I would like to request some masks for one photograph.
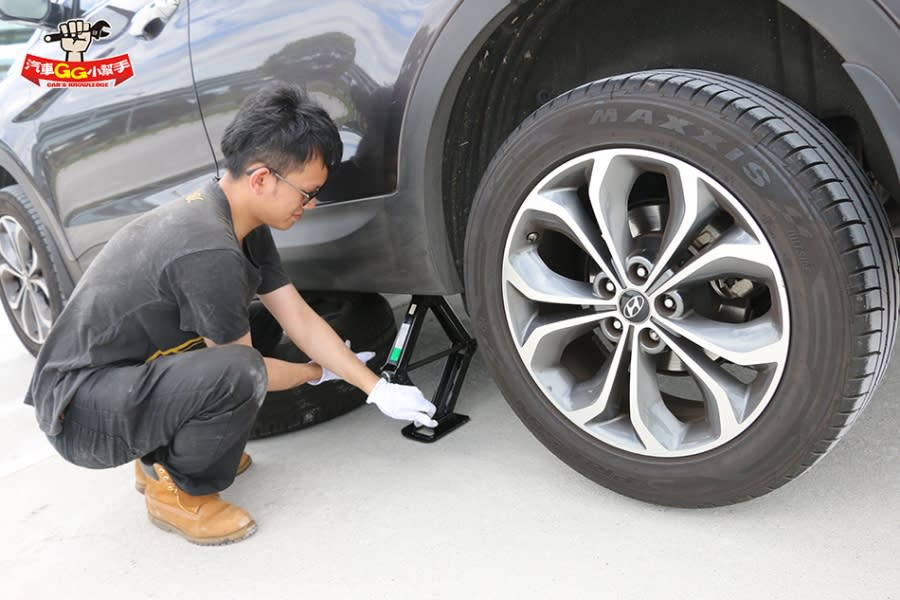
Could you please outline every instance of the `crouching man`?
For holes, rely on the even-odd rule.
[[[56,450],[68,461],[87,468],[110,468],[135,460],[136,485],[143,493],[151,522],[201,545],[223,544],[244,539],[257,529],[249,513],[218,496],[251,461],[243,450],[266,392],[340,378],[359,388],[388,416],[433,426],[434,407],[416,387],[390,384],[373,373],[305,302],[285,274],[269,228],[287,230],[316,204],[315,197],[343,151],[336,127],[323,110],[306,100],[299,88],[276,83],[247,99],[221,140],[226,170],[221,180],[212,180],[200,191],[146,213],[115,234],[87,269],[41,349],[25,403],[34,405],[38,423]],[[260,355],[266,336],[283,330],[314,362],[298,365]],[[256,310],[255,296],[267,310]]]

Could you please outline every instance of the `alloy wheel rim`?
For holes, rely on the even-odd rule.
[[[37,344],[44,344],[52,323],[50,297],[45,272],[31,239],[22,225],[12,216],[7,215],[0,218],[0,286],[6,302],[21,331],[32,341]]]
[[[549,173],[527,194],[514,219],[505,244],[502,272],[502,293],[509,331],[524,366],[555,410],[584,432],[606,444],[631,453],[666,458],[695,455],[722,446],[747,430],[766,409],[780,381],[786,364],[790,332],[787,292],[780,266],[759,224],[729,191],[709,174],[675,157],[652,151],[622,148],[596,151],[572,158]]]

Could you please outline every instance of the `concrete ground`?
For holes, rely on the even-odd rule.
[[[899,361],[870,406],[836,448],[804,477],[758,500],[719,509],[681,510],[645,504],[607,491],[574,472],[541,446],[510,411],[477,354],[458,406],[473,421],[435,445],[416,444],[400,436],[401,425],[368,405],[338,419],[294,434],[249,443],[255,464],[223,496],[249,510],[260,526],[255,536],[237,545],[199,548],[150,524],[141,497],[134,491],[130,466],[104,471],[81,470],[57,457],[37,429],[31,410],[20,403],[34,363],[0,315],[0,512],[3,524],[0,546],[1,596],[6,599],[83,598],[472,598],[761,598],[900,599],[900,445],[897,441]],[[444,348],[437,323],[429,323],[423,334],[422,352]],[[428,395],[436,385],[439,365],[415,379]]]

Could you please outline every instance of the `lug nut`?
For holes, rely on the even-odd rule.
[[[618,343],[622,338],[624,332],[623,323],[615,318],[607,318],[609,319],[604,319],[600,322],[597,333],[613,343]]]
[[[666,346],[664,342],[662,342],[659,335],[655,331],[648,329],[644,329],[640,335],[640,342],[643,350],[651,354],[660,354],[666,350]]]
[[[606,275],[601,273],[592,279],[592,285],[593,293],[598,297],[605,300],[611,300],[615,297],[616,289],[617,289],[615,285]]]
[[[657,301],[658,310],[667,318],[680,318],[685,314],[686,310],[685,301],[679,292],[673,291],[662,295]]]
[[[628,277],[632,283],[639,285],[644,284],[647,280],[650,274],[653,265],[651,261],[644,256],[640,255],[636,255],[627,259],[625,265]]]

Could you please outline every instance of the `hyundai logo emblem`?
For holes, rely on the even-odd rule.
[[[632,319],[636,317],[644,306],[644,299],[639,296],[634,296],[628,300],[625,305],[623,311],[625,315],[628,319]]]
[[[622,299],[621,310],[624,317],[630,321],[643,321],[649,314],[649,309],[647,301],[644,296],[637,292],[630,291],[624,294]]]

